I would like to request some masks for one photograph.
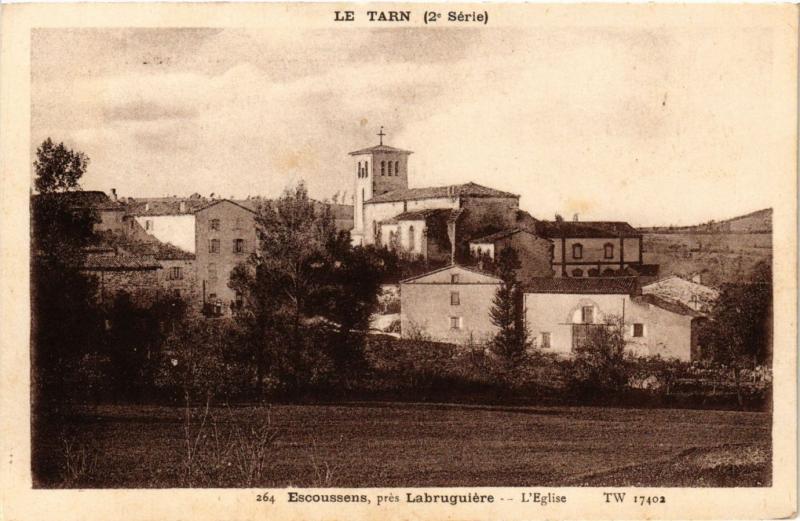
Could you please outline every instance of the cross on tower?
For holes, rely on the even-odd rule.
[[[383,126],[381,126],[380,129],[379,133],[377,135],[379,136],[380,140],[380,145],[383,145],[383,138],[386,134],[383,131]]]

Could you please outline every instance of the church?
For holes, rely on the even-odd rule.
[[[469,253],[468,239],[477,233],[497,231],[517,224],[519,213],[519,195],[494,189],[471,182],[457,185],[416,188],[409,188],[408,163],[412,152],[385,145],[382,140],[385,135],[381,128],[379,145],[351,152],[353,170],[355,174],[354,225],[351,235],[354,245],[378,245],[430,260],[454,260],[462,253]]]

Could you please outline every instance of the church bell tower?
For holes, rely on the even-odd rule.
[[[353,160],[352,167],[355,174],[354,209],[354,227],[351,234],[354,243],[367,245],[374,242],[375,231],[367,221],[365,202],[377,196],[394,191],[408,188],[408,157],[412,152],[399,149],[383,144],[385,134],[382,126],[378,134],[379,145],[349,153]]]

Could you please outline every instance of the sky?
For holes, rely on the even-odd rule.
[[[301,29],[286,31],[242,29],[36,29],[31,36],[31,152],[48,136],[88,155],[91,161],[81,187],[136,197],[201,194],[226,197],[273,196],[302,179],[314,198],[352,197],[354,173],[348,152],[377,144],[379,127],[384,126],[386,144],[413,151],[408,167],[411,187],[474,182],[521,195],[520,206],[542,219],[578,214],[581,220],[626,220],[635,225],[691,224],[738,215],[769,206],[780,187],[771,172],[784,166],[769,153],[784,136],[770,123],[786,116],[775,82],[775,41],[770,27],[632,27],[583,25],[579,27],[560,26],[476,28]]]

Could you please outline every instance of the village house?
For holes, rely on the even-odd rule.
[[[652,283],[644,285],[642,289],[643,294],[652,294],[664,300],[679,303],[696,311],[706,313],[710,312],[714,304],[719,297],[719,291],[715,289],[696,282],[687,280],[677,276],[670,276]]]
[[[162,265],[151,255],[139,255],[122,252],[113,247],[99,246],[101,247],[87,248],[84,263],[78,268],[83,272],[95,278],[98,285],[96,299],[100,304],[111,304],[121,294],[126,293],[134,303],[145,306],[156,302],[159,297],[158,272]]]
[[[196,259],[197,279],[202,302],[207,314],[218,315],[230,312],[230,309],[242,303],[242,296],[229,287],[230,274],[238,264],[246,262],[251,254],[255,252],[257,247],[257,236],[255,222],[256,211],[240,203],[229,200],[219,200],[195,211]]]
[[[209,200],[196,195],[188,198],[169,197],[151,198],[130,198],[125,201],[125,212],[128,217],[127,224],[127,233],[134,233],[137,226],[153,237],[164,243],[168,243],[190,253],[195,253],[196,249],[195,238],[195,211],[209,204]]]
[[[636,277],[618,277],[614,278],[543,278],[530,281],[524,285],[524,302],[527,325],[537,348],[543,351],[568,356],[589,339],[592,328],[622,325],[627,350],[639,356],[657,356],[685,361],[691,361],[698,351],[697,332],[704,315],[682,304],[666,301],[654,295],[642,295]]]
[[[493,325],[489,314],[495,294],[501,282],[497,277],[467,267],[451,265],[428,273],[401,281],[400,285],[401,323],[401,337],[406,338],[427,338],[437,341],[462,344],[487,342],[496,332],[497,328]]]
[[[653,276],[658,266],[644,264],[642,246],[642,234],[627,223],[610,221],[578,221],[577,216],[570,222],[561,220],[549,221],[535,221],[535,231],[539,236],[547,238],[553,242],[553,266],[556,277]]]

